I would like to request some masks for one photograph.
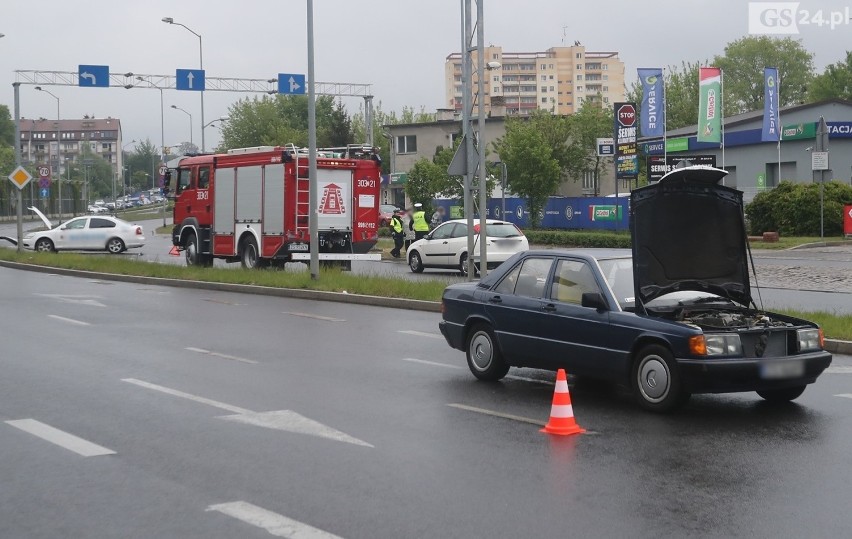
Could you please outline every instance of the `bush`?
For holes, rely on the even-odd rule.
[[[542,230],[525,230],[524,232],[530,244],[545,245],[550,245],[562,247],[591,248],[631,248],[631,235],[625,231],[620,233],[610,232],[584,231]]]
[[[795,183],[784,180],[778,187],[758,194],[745,208],[748,218],[750,235],[759,235],[767,231],[776,231],[783,236],[820,236],[820,203],[819,184],[811,183]],[[842,234],[842,214],[844,204],[852,203],[852,187],[837,181],[832,181],[824,184],[823,202],[824,206],[824,235],[831,236]]]

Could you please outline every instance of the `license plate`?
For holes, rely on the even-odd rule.
[[[303,251],[305,252],[309,250],[309,245],[307,244],[291,244],[289,245],[289,249],[292,253],[292,251]]]
[[[796,378],[804,375],[804,363],[800,360],[787,360],[785,361],[780,361],[764,363],[761,367],[761,376],[765,379],[775,379]]]

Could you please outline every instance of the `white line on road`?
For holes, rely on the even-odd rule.
[[[295,316],[303,317],[308,318],[325,321],[332,322],[343,322],[346,320],[337,318],[318,315],[308,313],[296,312],[285,312],[282,314],[289,314]]]
[[[77,320],[56,315],[48,315],[48,317],[64,322],[82,326],[90,326],[91,324],[86,322]]]
[[[398,330],[399,334],[400,333],[411,335],[431,338],[438,339],[443,339],[444,337],[440,334],[432,333],[428,332],[424,332],[413,330]]]
[[[6,421],[9,425],[78,454],[85,457],[115,454],[116,452],[45,424],[33,419],[23,419]]]
[[[214,357],[246,363],[251,364],[258,364],[257,361],[234,356],[227,355],[198,348],[192,347],[187,347],[186,350],[202,354],[210,355]]]
[[[842,397],[852,399],[852,394],[837,394],[836,397]]]
[[[237,414],[253,414],[251,410],[246,409],[198,396],[150,383],[131,378],[122,379],[122,381],[145,388],[150,389],[174,396],[179,397],[225,410]]]
[[[832,366],[825,369],[824,373],[831,374],[852,374],[852,366]]]
[[[455,403],[449,403],[448,406],[455,408],[474,412],[486,415],[528,423],[539,426],[545,426],[542,422],[537,420],[515,415],[503,413],[486,409]]]
[[[444,367],[448,368],[457,369],[463,368],[460,366],[435,362],[413,358],[402,358],[402,361],[404,361],[434,366]]]
[[[292,539],[341,539],[340,537],[295,520],[243,501],[236,501],[227,503],[211,505],[205,511],[216,511],[239,520],[243,522],[266,530],[270,535]]]

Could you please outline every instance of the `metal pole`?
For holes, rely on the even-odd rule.
[[[201,112],[201,125],[204,126],[205,125],[204,104],[204,92],[203,88],[200,92]],[[203,72],[203,59],[202,38],[200,34],[197,34],[199,41],[199,46],[200,68]],[[205,137],[204,128],[202,127],[201,137],[202,143],[202,153],[206,151]]]
[[[479,204],[480,226],[480,274],[483,279],[487,274],[487,233],[486,229],[487,217],[487,198],[485,160],[486,143],[485,138],[485,107],[484,78],[486,74],[484,70],[484,0],[476,0],[477,6],[477,60],[478,82],[477,88],[478,96],[478,128],[479,138]]]
[[[505,194],[507,178],[507,166],[505,162],[501,162],[501,188],[502,198],[501,215],[501,219],[506,220],[506,215],[505,217],[506,209],[506,194]]]
[[[163,90],[162,88],[158,88],[160,92],[161,112],[161,149],[160,154],[162,162],[165,162],[165,156],[164,149],[165,151],[164,140],[164,105]]]
[[[20,82],[13,83],[14,97],[15,135],[15,154],[16,168],[20,166],[22,161],[20,142]],[[22,189],[18,189],[16,196],[17,248],[18,253],[22,253],[23,229],[23,207],[23,200]]]
[[[308,121],[309,155],[309,223],[310,245],[310,271],[312,280],[319,280],[318,235],[318,197],[317,174],[316,121],[315,99],[314,58],[313,0],[307,0],[307,26],[308,78]]]
[[[365,104],[365,111],[366,135],[367,139],[366,142],[369,146],[373,146],[374,137],[373,128],[373,104],[372,102],[373,96],[364,96]]]
[[[469,45],[471,34],[471,9],[470,0],[462,0],[462,86],[463,91],[462,106],[463,135],[465,147],[466,162],[464,180],[464,208],[467,219],[467,251],[468,255],[467,270],[467,280],[472,281],[475,274],[473,263],[474,241],[474,226],[473,211],[472,182],[474,167],[472,163],[474,154],[473,137],[471,130],[471,118],[472,90],[470,49]]]

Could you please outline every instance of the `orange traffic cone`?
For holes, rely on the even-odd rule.
[[[551,411],[550,418],[547,424],[540,432],[561,435],[570,435],[586,432],[575,421],[568,387],[566,374],[563,369],[558,369],[557,376]]]
[[[180,252],[177,246],[174,246],[170,249],[169,254],[169,255],[174,256],[180,256]]]

